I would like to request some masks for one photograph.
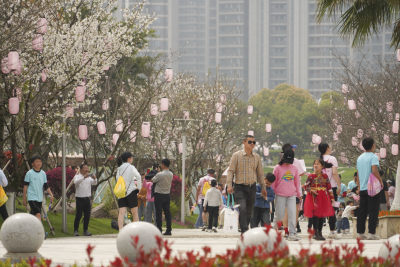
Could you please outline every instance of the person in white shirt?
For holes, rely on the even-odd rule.
[[[208,229],[210,233],[212,231],[217,232],[218,220],[219,211],[219,207],[223,205],[222,198],[222,193],[216,188],[217,184],[217,180],[213,179],[211,181],[211,187],[207,192],[204,199],[204,203],[203,206],[205,212],[206,210],[209,214]]]
[[[0,168],[0,186],[5,187],[8,185],[8,181],[3,171]],[[0,208],[0,213],[4,221],[5,220],[8,218],[8,213],[6,207],[6,203],[4,203]]]
[[[355,206],[353,202],[354,201],[349,200],[348,202],[347,200],[347,205],[344,210],[342,214],[342,224],[344,232],[344,234],[349,234],[350,229],[349,218],[352,217],[352,212],[358,208],[358,206]]]
[[[204,203],[205,194],[203,194],[204,189],[203,188],[207,182],[209,187],[212,180],[215,180],[214,175],[215,177],[215,170],[213,169],[208,169],[207,171],[207,175],[201,178],[199,181],[197,189],[196,198],[196,202],[199,206],[200,204],[199,212],[200,210],[199,217],[196,223],[197,226],[200,226],[200,219],[201,217],[202,227],[202,231],[205,231],[207,228],[206,223],[207,225],[208,212],[203,209]]]
[[[91,204],[92,186],[97,184],[97,179],[94,174],[89,174],[89,169],[88,164],[84,163],[80,166],[80,170],[73,179],[76,191],[75,190],[76,206],[76,212],[74,224],[74,235],[79,236],[78,230],[80,222],[82,217],[82,212],[84,217],[83,224],[83,228],[84,232],[83,232],[85,236],[91,236],[91,233],[88,231],[88,227],[91,213]]]

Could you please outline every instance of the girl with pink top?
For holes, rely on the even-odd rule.
[[[296,197],[301,198],[300,185],[300,180],[297,168],[293,165],[294,157],[294,151],[290,149],[285,150],[282,158],[278,165],[274,168],[274,174],[276,178],[275,182],[271,186],[274,191],[276,195],[275,204],[275,217],[274,221],[276,226],[282,223],[285,213],[286,208],[288,213],[288,217],[289,235],[288,240],[293,241],[298,241],[301,239],[297,236],[296,227]]]
[[[150,178],[146,176],[143,183],[143,188],[144,186],[147,190],[146,200],[147,200],[145,211],[144,220],[147,222],[152,223],[153,219],[153,215],[155,218],[155,212],[154,197],[152,197],[152,193],[151,191],[153,183],[151,182],[151,178]]]

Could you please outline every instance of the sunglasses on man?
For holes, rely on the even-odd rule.
[[[251,144],[249,145],[254,144],[255,146],[256,142],[257,141],[248,141],[248,144]]]

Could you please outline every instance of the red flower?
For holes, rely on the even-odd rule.
[[[86,250],[88,256],[89,262],[92,263],[93,261],[93,257],[91,257],[92,252],[94,248],[94,246],[91,246],[89,243]]]

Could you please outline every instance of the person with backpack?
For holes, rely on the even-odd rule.
[[[198,225],[196,221],[197,226],[203,225],[202,226],[202,231],[205,231],[207,228],[207,224],[206,226],[207,221],[208,213],[207,211],[203,209],[204,203],[204,199],[207,192],[211,187],[211,184],[212,180],[215,180],[214,175],[215,177],[215,170],[213,169],[208,169],[207,171],[207,175],[201,178],[199,181],[197,189],[196,198],[196,202],[199,206],[199,212],[200,210],[198,221],[201,219],[202,223],[198,223]]]
[[[124,152],[118,159],[118,166],[116,178],[119,180],[121,176],[126,189],[125,196],[118,199],[118,205],[119,209],[118,216],[118,227],[120,231],[124,225],[124,219],[127,212],[127,208],[129,208],[132,214],[133,221],[138,221],[138,193],[142,186],[141,177],[140,173],[137,170],[132,164],[133,162],[133,156],[131,152]]]
[[[383,189],[383,183],[379,171],[379,159],[374,153],[376,146],[373,138],[367,137],[362,142],[365,152],[358,157],[357,162],[357,170],[358,174],[357,181],[357,185],[359,189],[360,201],[357,217],[357,230],[358,238],[365,240],[365,239],[372,240],[377,240],[381,238],[375,234],[378,221],[379,208],[380,204],[380,196],[379,192],[374,196],[370,196],[368,192],[368,182],[371,177],[376,176],[373,178],[377,178]],[[367,217],[369,218],[368,223],[368,235],[365,235],[366,221]]]
[[[219,207],[223,205],[222,198],[222,194],[219,189],[216,188],[217,184],[217,180],[213,179],[211,181],[211,188],[207,191],[204,199],[203,208],[206,213],[207,211],[209,215],[208,226],[208,231],[211,232],[217,232],[218,221],[219,211]]]

